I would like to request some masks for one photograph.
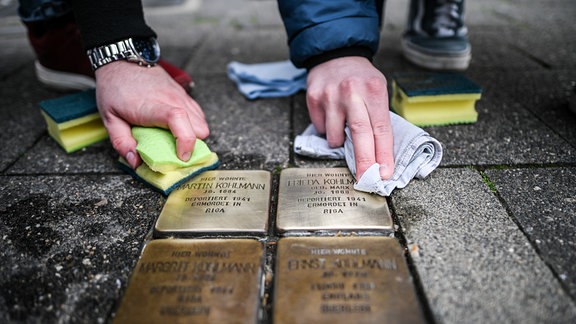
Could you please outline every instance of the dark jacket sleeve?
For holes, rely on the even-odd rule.
[[[378,49],[380,26],[382,10],[382,1],[376,0],[278,0],[279,7],[288,37],[288,42],[290,49],[290,57],[295,66],[310,68],[329,59],[344,56],[359,55],[371,59]]]
[[[73,9],[81,34],[85,49],[88,49],[108,44],[131,37],[147,37],[156,36],[155,32],[146,24],[144,17],[142,5],[140,0],[72,0]]]

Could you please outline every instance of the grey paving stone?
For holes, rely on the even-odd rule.
[[[574,68],[576,64],[576,44],[573,39],[576,28],[571,17],[576,16],[576,4],[568,0],[554,0],[548,2],[530,1],[520,5],[516,4],[505,14],[510,22],[509,27],[502,30],[503,34],[510,33],[511,45],[521,50],[553,68]]]
[[[445,153],[442,163],[446,165],[477,165],[510,164],[569,163],[573,163],[576,158],[573,147],[559,135],[550,131],[549,127],[541,121],[539,117],[526,108],[523,101],[539,90],[530,86],[530,81],[518,81],[518,72],[506,71],[495,73],[489,71],[470,73],[470,78],[480,84],[483,89],[482,99],[476,103],[476,108],[479,114],[478,120],[475,124],[433,127],[424,128],[433,136],[442,142],[445,148]]]
[[[6,174],[23,174],[27,175],[38,174],[76,174],[99,173],[123,173],[117,167],[116,162],[119,157],[108,140],[103,141],[71,153],[66,153],[58,144],[58,143],[46,134],[29,150],[18,159],[6,172]]]
[[[526,70],[518,73],[518,79],[524,80],[513,85],[509,92],[517,94],[512,97],[516,102],[515,104],[524,108],[529,111],[556,134],[575,148],[576,148],[576,115],[568,108],[569,97],[576,79],[576,70],[563,70],[559,71],[541,70],[536,71]],[[503,96],[501,100],[506,100]]]
[[[421,283],[435,319],[438,323],[543,323],[569,323],[576,320],[576,305],[562,289],[559,283],[522,232],[511,219],[496,197],[491,193],[478,172],[470,169],[437,169],[426,181],[414,181],[402,190],[396,190],[392,196],[392,207],[402,226]]]
[[[75,322],[92,323],[108,321],[115,308],[142,247],[144,240],[160,210],[162,201],[160,196],[126,176],[0,176],[0,191],[3,198],[0,203],[0,256],[3,261],[0,266],[0,322]]]
[[[576,299],[576,236],[576,192],[574,186],[576,182],[576,168],[531,168],[527,169],[487,170],[486,174],[497,190],[512,214],[532,243],[537,248],[545,262],[548,263],[568,289],[573,299]]]
[[[280,27],[274,28],[239,30],[229,28],[214,28],[208,31],[204,36],[205,40],[196,52],[192,60],[187,67],[187,71],[194,71],[195,74],[203,74],[226,73],[226,67],[229,62],[236,61],[249,64],[285,60],[289,59],[289,52],[286,40],[286,35],[284,29]],[[219,41],[209,41],[217,39]]]
[[[244,98],[233,83],[224,74],[216,76],[204,76],[197,81],[196,98],[198,102],[204,109],[211,132],[207,142],[211,149],[219,154],[224,163],[223,167],[230,168],[238,168],[243,165],[272,170],[278,166],[284,166],[288,164],[290,151],[289,124],[289,98],[248,100]]]
[[[58,94],[44,88],[39,85],[34,75],[32,61],[29,61],[25,66],[19,69],[19,73],[14,73],[8,78],[0,81],[0,128],[3,130],[0,133],[0,147],[2,147],[2,153],[0,156],[0,170],[3,170],[11,164],[15,162],[17,158],[35,143],[46,131],[45,123],[39,111],[38,102],[42,100],[52,98],[58,96]]]

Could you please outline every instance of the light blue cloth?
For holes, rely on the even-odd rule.
[[[290,61],[286,61],[252,64],[245,64],[234,61],[228,64],[227,69],[227,73],[229,78],[236,83],[239,91],[249,99],[279,97],[286,97],[306,88],[306,80],[307,74],[305,69],[298,69]]]
[[[357,190],[377,194],[388,197],[395,188],[403,188],[414,178],[423,179],[427,176],[440,164],[443,153],[441,144],[422,129],[410,123],[400,116],[390,112],[391,123],[393,131],[394,143],[394,156],[395,168],[392,177],[387,180],[381,180],[379,173],[380,165],[376,163],[369,168],[353,186]],[[318,158],[345,159],[348,167],[352,174],[355,175],[356,169],[353,145],[349,128],[345,128],[346,136],[344,147],[336,148],[330,148],[324,138],[311,125],[300,135],[296,136],[294,143],[294,149],[297,154]]]

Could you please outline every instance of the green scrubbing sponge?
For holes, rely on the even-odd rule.
[[[477,121],[477,113],[475,109],[475,103],[481,96],[482,89],[475,83],[462,74],[454,73],[398,73],[393,76],[393,94],[390,108],[413,124],[420,126],[426,126],[468,123],[473,123]]]
[[[91,89],[58,98],[42,101],[39,103],[42,114],[47,124],[48,131],[51,137],[55,139],[65,151],[69,153],[105,139],[109,136],[103,124],[97,109],[94,89]]]
[[[197,139],[191,156],[188,161],[181,161],[177,156],[175,139],[170,131],[158,128],[136,127],[132,127],[132,134],[138,143],[136,150],[138,151],[144,163],[139,166],[136,170],[132,169],[124,159],[120,158],[119,160],[121,168],[129,173],[139,180],[165,195],[167,195],[178,186],[193,177],[204,171],[214,169],[219,165],[219,160],[217,154],[211,151],[205,143],[201,140]]]

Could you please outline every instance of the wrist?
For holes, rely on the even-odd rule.
[[[139,66],[150,67],[156,65],[160,58],[160,48],[155,38],[153,37],[141,38],[133,37],[113,43],[93,48],[87,51],[87,54],[92,66],[95,71],[100,68],[108,64],[118,61],[126,61],[138,64]]]
[[[372,51],[368,47],[360,46],[356,46],[354,47],[348,47],[332,50],[316,56],[312,57],[308,59],[304,62],[304,67],[308,70],[310,70],[316,66],[331,60],[343,57],[358,56],[368,59],[371,63],[373,55]]]

